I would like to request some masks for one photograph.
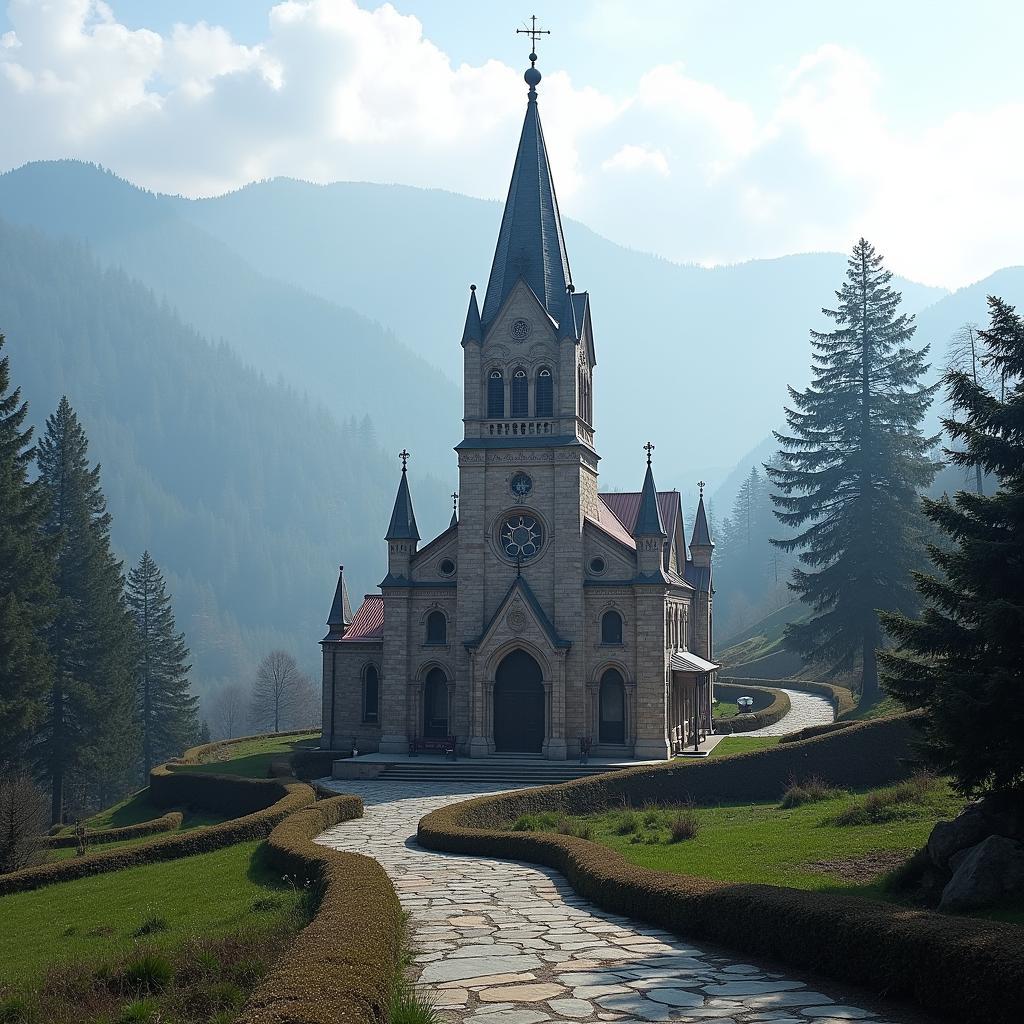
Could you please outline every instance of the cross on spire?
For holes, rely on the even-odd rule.
[[[652,461],[652,454],[655,449],[655,445],[649,441],[648,441],[643,447],[647,454],[647,465],[651,467]]]
[[[516,34],[525,34],[531,37],[531,51],[529,58],[531,62],[531,66],[535,65],[537,60],[536,45],[538,38],[545,34],[551,34],[550,30],[539,29],[535,26],[537,20],[535,15],[531,15],[529,28],[516,29]]]
[[[399,453],[399,457],[402,461],[402,471],[404,474],[407,470],[407,463],[411,455],[407,450],[403,448],[402,452]]]
[[[453,512],[457,512],[457,505],[459,496],[458,492],[454,492],[450,495],[453,501]]]
[[[700,496],[701,500],[703,498],[704,490],[706,485],[704,481],[700,480],[698,484]]]

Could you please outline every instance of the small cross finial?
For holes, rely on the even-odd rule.
[[[402,452],[399,453],[399,457],[402,461],[402,471],[404,474],[407,470],[407,463],[411,455],[407,450],[403,448]]]
[[[516,34],[525,34],[531,37],[531,51],[529,58],[531,62],[531,66],[535,65],[537,59],[536,46],[537,41],[540,36],[546,34],[551,34],[549,30],[537,29],[536,24],[537,19],[535,15],[531,15],[529,28],[516,29]]]
[[[647,454],[647,465],[651,467],[652,461],[652,454],[655,449],[655,445],[648,441],[643,447]]]
[[[704,490],[706,485],[704,481],[700,480],[698,484],[700,496],[701,500],[703,498]]]
[[[450,495],[453,501],[453,511],[457,511],[457,505],[459,496],[458,492],[454,492]]]

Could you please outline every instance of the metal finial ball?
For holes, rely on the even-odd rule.
[[[531,88],[535,87],[540,82],[542,77],[540,72],[534,66],[525,71],[524,76],[524,80]]]
[[[477,288],[478,287],[474,284],[470,284],[472,285],[470,287],[472,292],[475,292]]]
[[[531,52],[528,59],[533,63],[537,62],[538,57],[536,52]]]

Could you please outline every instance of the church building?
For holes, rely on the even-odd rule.
[[[640,491],[603,493],[599,489],[592,378],[597,364],[590,297],[573,284],[538,108],[536,54],[530,54],[526,113],[482,308],[472,285],[461,343],[464,353],[464,437],[456,446],[459,467],[458,508],[445,532],[421,544],[403,450],[396,502],[386,533],[388,574],[353,614],[343,570],[339,576],[323,650],[323,747],[402,754],[426,742],[452,740],[460,757],[524,752],[556,760],[580,757],[581,746],[599,757],[662,760],[693,746],[710,730],[713,680],[712,542],[701,493],[687,546],[680,492],[657,490],[650,443]]]

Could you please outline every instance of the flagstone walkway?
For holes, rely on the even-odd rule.
[[[441,854],[418,847],[415,837],[418,820],[431,809],[497,789],[418,783],[320,780],[322,785],[361,796],[366,806],[364,818],[334,827],[317,838],[324,846],[371,855],[385,867],[411,920],[418,981],[444,1011],[444,1020],[478,1024],[538,1024],[549,1021],[686,1021],[692,1024],[790,1024],[909,1023],[910,1017],[877,1014],[824,985],[815,991],[803,981],[698,946],[659,929],[603,911],[576,895],[561,875],[547,868],[487,858]]]
[[[777,723],[760,729],[736,734],[740,736],[779,736],[794,732],[807,727],[833,723],[835,718],[833,706],[830,700],[806,691],[776,687],[789,696],[792,709]]]

